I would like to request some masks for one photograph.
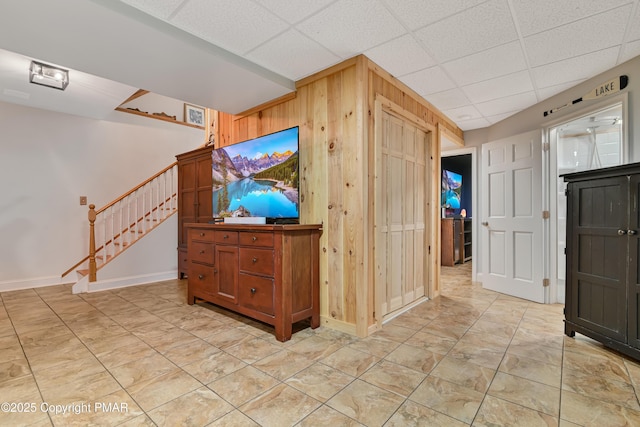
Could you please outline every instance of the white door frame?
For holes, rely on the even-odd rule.
[[[547,176],[547,184],[543,189],[546,193],[543,197],[543,203],[547,203],[547,208],[550,213],[550,220],[546,231],[545,256],[543,261],[548,267],[547,276],[550,280],[550,285],[545,298],[545,303],[564,303],[565,288],[560,286],[558,278],[557,215],[558,208],[555,193],[558,185],[557,166],[557,138],[551,134],[552,130],[563,124],[577,119],[594,112],[608,108],[618,103],[622,103],[622,133],[623,163],[629,162],[628,115],[628,93],[623,93],[590,105],[557,119],[543,123],[543,135],[544,141],[550,144],[547,169],[543,168],[543,174]]]
[[[478,211],[479,205],[477,201],[478,176],[477,171],[477,147],[467,147],[465,148],[450,150],[441,152],[441,158],[462,155],[471,154],[471,167],[472,183],[471,187],[472,201],[472,215],[471,219],[472,225],[472,282],[477,282],[477,274],[479,262],[478,239],[478,219],[481,213]]]

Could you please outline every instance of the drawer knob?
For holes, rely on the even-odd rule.
[[[253,263],[256,263],[257,262],[257,258],[254,257],[252,260]]]
[[[202,231],[200,234],[201,237],[204,237],[205,235],[204,231],[203,233]]]
[[[253,240],[255,242],[257,239],[256,235],[255,237],[254,235],[252,238],[252,242]]]
[[[618,235],[624,235],[628,232],[625,230],[619,229],[617,232]]]
[[[251,288],[250,291],[253,295],[254,294],[256,293],[256,288]]]
[[[201,281],[204,277],[204,276],[200,274],[198,277]]]
[[[218,269],[216,268],[213,269],[214,274],[217,274],[218,273]]]
[[[204,254],[206,252],[204,250],[200,250],[200,254]]]
[[[229,236],[228,235],[224,235],[223,238],[224,239],[228,239]]]

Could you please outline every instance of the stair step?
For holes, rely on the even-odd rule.
[[[125,241],[126,242],[120,243],[122,242],[114,242],[113,244],[116,246],[121,246],[125,247],[129,245],[129,243]]]
[[[89,274],[89,269],[79,269],[81,270],[76,270],[77,273],[84,277],[85,276]]]
[[[96,255],[96,257],[94,258],[104,261],[104,258],[106,258],[102,255]],[[106,259],[107,261],[111,259],[112,257],[113,259],[113,255],[107,255]]]

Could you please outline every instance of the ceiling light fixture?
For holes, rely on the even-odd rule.
[[[65,90],[69,82],[69,74],[68,70],[63,69],[50,65],[42,63],[32,60],[30,68],[30,82],[32,83],[46,86],[61,90]]]

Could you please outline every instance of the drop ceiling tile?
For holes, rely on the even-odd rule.
[[[509,75],[462,87],[462,90],[473,103],[478,103],[530,91],[534,89],[532,84],[530,75],[528,71],[521,71]]]
[[[608,49],[572,58],[533,68],[532,73],[535,83],[538,88],[544,88],[584,78],[588,78],[615,66],[619,50],[618,46]]]
[[[185,0],[121,0],[121,1],[146,13],[163,20],[167,20],[171,15]]]
[[[281,34],[247,54],[248,59],[264,67],[295,81],[323,69],[327,68],[327,64],[339,63],[341,59],[314,41],[301,34],[296,30],[292,29]]]
[[[254,0],[269,10],[291,24],[294,24],[310,16],[334,1],[336,0],[295,0],[295,5],[289,0]]]
[[[629,26],[629,32],[626,39],[628,41],[634,41],[640,39],[640,25],[637,24],[640,23],[640,4],[637,3],[634,16],[630,17]]]
[[[625,62],[639,55],[640,55],[640,40],[635,41],[626,43],[623,47],[623,50],[620,59],[619,63]]]
[[[470,103],[468,99],[464,93],[460,89],[457,88],[431,94],[425,99],[441,111],[447,110],[464,106]]]
[[[410,34],[407,34],[364,52],[365,55],[388,72],[397,77],[412,73],[419,70],[434,66],[435,62]]]
[[[481,3],[486,0],[431,0],[427,3],[423,0],[405,0],[401,1],[387,0],[382,0],[387,6],[411,31],[436,22],[469,8],[473,7]]]
[[[517,113],[515,112],[507,112],[509,113],[505,113],[493,116],[486,117],[490,124],[492,125],[501,121]]]
[[[278,34],[288,29],[289,25],[278,17],[250,0],[218,0],[214,2],[207,0],[189,0],[175,15],[169,22],[174,25],[215,45],[238,54],[243,54],[258,46]]]
[[[399,79],[423,97],[424,96],[435,93],[454,88],[455,84],[451,80],[440,67],[436,66],[428,69],[422,70],[405,76]]]
[[[548,98],[571,88],[577,85],[586,80],[587,79],[582,79],[564,83],[559,85],[551,86],[538,90],[538,97],[540,101],[542,101]]]
[[[491,0],[430,25],[415,32],[416,36],[428,49],[438,61],[445,62],[491,48],[518,39],[517,34],[508,5],[506,0]]]
[[[527,36],[557,27],[600,13],[605,12],[622,5],[629,3],[629,0],[567,0],[563,1],[553,0],[512,0],[511,3],[515,11],[516,18],[518,21],[522,36]]]
[[[628,16],[631,11],[631,6],[625,6],[554,29],[525,38],[524,42],[527,50],[530,66],[535,67],[566,59],[608,48],[622,43],[626,25],[622,24],[627,22]],[[598,28],[606,28],[606,31],[597,31]]]
[[[455,122],[482,118],[482,114],[472,105],[467,105],[462,107],[451,109],[444,111],[444,114],[452,120],[457,121]]]
[[[296,25],[297,29],[312,39],[318,42],[342,58],[347,58],[353,56],[401,35],[406,32],[404,28],[379,1],[363,0],[339,0],[316,14]]]
[[[526,69],[527,67],[525,59],[520,43],[516,41],[487,50],[445,63],[443,67],[458,85],[463,86],[509,74]]]
[[[486,117],[494,116],[511,112],[516,112],[525,109],[537,103],[537,98],[534,91],[523,93],[476,104],[476,108]]]
[[[466,131],[483,128],[490,126],[491,123],[485,118],[478,118],[480,119],[475,119],[460,121],[456,121],[457,126],[464,131]]]

